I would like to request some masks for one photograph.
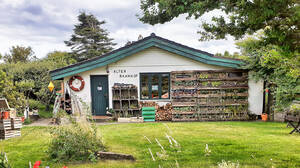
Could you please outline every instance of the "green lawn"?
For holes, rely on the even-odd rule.
[[[239,162],[241,167],[285,167],[292,168],[300,167],[300,134],[288,135],[292,128],[286,128],[286,124],[282,123],[244,122],[195,122],[191,123],[158,123],[124,124],[99,126],[104,142],[110,151],[122,153],[132,154],[137,158],[137,162],[104,161],[100,161],[96,164],[92,163],[65,164],[70,168],[77,168],[82,167],[86,168],[107,167],[160,167],[175,167],[175,160],[177,160],[180,167],[217,167],[217,164],[223,160],[235,162]],[[56,167],[62,167],[63,164],[55,164],[48,161],[46,152],[49,141],[49,135],[46,127],[26,127],[22,129],[22,137],[0,142],[0,150],[7,152],[8,156],[14,167],[19,168],[26,167],[29,161],[33,162],[37,160],[42,160],[43,165],[51,165],[51,168]],[[176,152],[170,147],[168,139],[165,137],[165,133],[171,135],[181,146],[181,152]],[[167,152],[168,156],[166,160],[159,159],[156,155],[160,148],[155,141],[156,137]],[[209,156],[205,156],[205,146],[207,143],[211,152]],[[148,148],[151,149],[157,161],[152,161]],[[145,135],[152,141],[151,145],[144,136]]]

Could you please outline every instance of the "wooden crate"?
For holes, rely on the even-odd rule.
[[[18,137],[21,136],[21,130],[19,129],[14,129],[16,130],[12,130],[14,134],[14,137]]]
[[[15,118],[11,118],[11,125],[12,129],[18,129],[22,128],[22,119],[19,117]]]
[[[12,138],[21,136],[21,131],[20,129],[16,129],[14,130],[0,130],[0,139],[4,139],[4,140]]]
[[[0,130],[0,139],[5,139],[3,140],[15,137],[15,133],[14,130]]]
[[[0,131],[3,130],[8,130],[12,129],[11,126],[11,120],[9,119],[1,119],[0,122]]]

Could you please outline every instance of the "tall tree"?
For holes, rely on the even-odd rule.
[[[108,37],[109,32],[101,27],[102,26],[107,22],[103,21],[98,21],[96,17],[95,16],[91,14],[87,14],[83,12],[78,15],[79,24],[75,25],[74,32],[69,41],[65,41],[65,44],[70,47],[71,47],[74,58],[78,61],[80,61],[88,59],[93,57],[102,55],[113,50],[113,46],[117,44],[113,43],[113,39]]]
[[[241,51],[241,54],[246,61],[247,61],[246,68],[251,70],[256,73],[252,74],[252,77],[255,77],[259,79],[264,79],[271,85],[267,85],[275,96],[275,103],[276,111],[281,111],[295,99],[300,92],[300,58],[299,53],[295,52],[285,52],[280,46],[274,45],[264,45],[263,39],[263,34],[259,35],[248,37],[243,40],[236,43],[236,44]]]
[[[10,48],[10,53],[5,54],[3,57],[4,61],[7,63],[12,63],[23,62],[27,62],[31,60],[36,59],[36,56],[35,58],[34,53],[31,47],[16,46],[12,46],[11,50]]]
[[[283,49],[292,51],[299,50],[300,44],[300,33],[299,29],[300,23],[300,9],[299,0],[272,0],[272,2],[268,0],[225,0],[221,1],[211,0],[141,0],[141,8],[144,14],[139,18],[142,22],[151,24],[151,25],[168,22],[182,14],[188,14],[188,18],[193,17],[197,19],[206,13],[215,10],[223,11],[228,16],[227,20],[224,16],[216,16],[212,18],[211,23],[202,22],[202,26],[203,30],[199,31],[201,35],[200,40],[223,39],[228,35],[234,36],[237,40],[243,37],[247,34],[252,34],[261,29],[265,29],[265,39],[266,43],[281,46]]]

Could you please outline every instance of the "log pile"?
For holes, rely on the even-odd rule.
[[[172,119],[172,105],[169,103],[165,105],[161,106],[159,106],[156,102],[152,101],[141,101],[140,104],[141,107],[155,107],[156,111],[155,118],[156,121],[171,121]]]
[[[158,108],[159,107],[157,103],[153,101],[140,101],[140,106],[143,107],[155,107],[157,110]]]
[[[158,110],[157,108],[156,117],[156,121],[171,121],[172,119],[172,105],[169,103],[163,106],[159,106]]]

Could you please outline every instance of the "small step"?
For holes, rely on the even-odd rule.
[[[108,116],[92,116],[92,119],[96,122],[107,122],[112,121],[112,117]]]

